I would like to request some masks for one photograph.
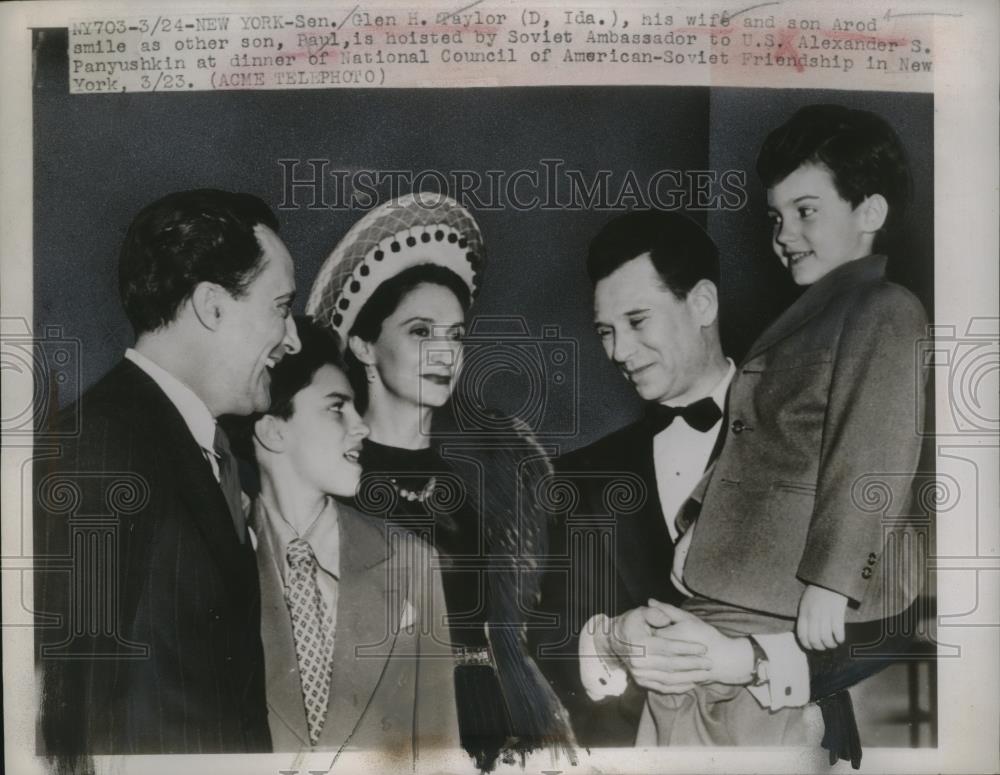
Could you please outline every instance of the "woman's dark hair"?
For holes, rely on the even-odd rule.
[[[348,335],[357,336],[367,342],[375,342],[380,336],[384,321],[395,312],[404,298],[419,285],[426,284],[439,285],[453,292],[465,314],[471,306],[471,296],[467,284],[452,270],[437,264],[426,263],[409,267],[380,284],[362,307]],[[367,383],[363,366],[348,348],[344,359],[348,376],[355,393],[355,404],[361,414],[367,410],[368,398]]]

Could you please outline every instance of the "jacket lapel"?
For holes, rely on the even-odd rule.
[[[164,469],[173,472],[175,489],[196,527],[201,533],[209,549],[209,553],[218,563],[223,578],[235,599],[247,599],[247,577],[246,546],[240,543],[233,526],[227,502],[207,460],[177,409],[152,378],[126,359],[121,365],[135,382],[139,398],[149,410],[150,422],[155,436],[159,441],[159,453],[164,461]]]
[[[262,635],[265,659],[266,693],[269,710],[283,722],[299,739],[303,747],[309,747],[309,737],[290,615],[285,601],[276,549],[272,543],[271,532],[262,523],[265,518],[259,499],[254,504],[255,524],[259,525],[257,557],[260,576]]]
[[[655,467],[654,436],[648,423],[640,420],[627,448],[635,451],[636,458],[629,464],[647,485],[647,501],[639,512],[627,518],[634,521],[629,527],[617,531],[617,555],[615,566],[633,601],[643,605],[651,590],[671,591],[669,577],[674,551],[674,543],[670,536],[662,509]],[[706,473],[720,453],[724,441],[728,415],[724,407],[722,421],[716,437],[713,449],[706,464]],[[692,494],[697,494],[700,487],[708,479],[707,472]],[[645,558],[642,562],[636,558]]]
[[[402,577],[411,558],[402,558],[401,562],[387,562],[389,558],[401,559],[388,545],[390,535],[385,522],[365,516],[345,504],[338,503],[340,542],[340,572],[332,678],[327,714],[318,747],[341,750],[348,744],[376,689],[394,645],[406,597],[406,584]]]
[[[806,290],[769,328],[765,330],[751,348],[743,363],[746,363],[799,329],[817,315],[821,313],[829,302],[844,286],[853,286],[860,282],[877,279],[885,276],[886,257],[882,255],[874,255],[849,262],[832,271]]]
[[[617,555],[614,566],[629,592],[631,598],[644,604],[650,589],[659,586],[652,580],[663,573],[661,563],[653,561],[637,561],[637,558],[661,557],[669,575],[669,559],[672,555],[672,544],[662,513],[656,477],[653,450],[653,435],[647,422],[640,420],[636,425],[634,434],[628,448],[635,457],[630,461],[624,461],[626,470],[633,470],[646,484],[646,502],[639,511],[621,518],[629,521],[629,525],[620,525],[617,531]]]

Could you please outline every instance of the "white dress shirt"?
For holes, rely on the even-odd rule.
[[[680,417],[653,437],[654,468],[660,505],[671,538],[676,544],[674,569],[665,569],[679,590],[690,597],[690,593],[683,585],[681,572],[688,542],[680,536],[676,523],[677,514],[703,476],[721,429],[722,418],[707,432],[695,431]],[[761,686],[748,688],[762,706],[775,710],[780,708],[805,705],[809,698],[808,664],[792,633],[754,636],[768,656],[769,681]],[[579,646],[581,680],[588,695],[594,701],[623,693],[628,683],[628,671],[611,655],[599,654],[593,636],[600,629],[609,633],[611,624],[606,614],[597,614],[588,621],[580,635]],[[720,408],[724,407],[728,389],[736,370],[733,360],[728,359],[729,369],[709,394]]]
[[[177,409],[195,440],[202,449],[204,456],[211,466],[216,480],[220,481],[219,463],[214,448],[216,422],[209,409],[193,390],[167,371],[133,348],[128,348],[124,356],[153,379],[171,402]]]
[[[321,597],[335,623],[337,610],[340,557],[339,517],[334,500],[328,496],[322,509],[312,523],[301,535],[280,513],[277,508],[262,495],[260,495],[261,518],[256,527],[258,531],[268,531],[270,543],[275,552],[274,557],[284,588],[288,572],[287,551],[288,544],[295,538],[301,538],[309,543],[317,562],[317,583]]]
[[[675,421],[653,437],[653,451],[657,490],[662,513],[672,540],[676,544],[680,536],[676,523],[677,514],[704,474],[720,431],[722,421],[721,417],[708,431],[702,432],[692,428],[679,416]],[[735,372],[735,364],[729,359],[726,373],[709,394],[719,408],[724,407],[728,389]]]

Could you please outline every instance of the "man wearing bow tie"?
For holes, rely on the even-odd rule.
[[[635,211],[610,221],[591,243],[586,269],[594,285],[594,326],[608,356],[648,403],[643,418],[558,461],[559,474],[578,489],[579,501],[553,531],[552,554],[569,559],[570,571],[549,572],[543,585],[543,608],[559,620],[559,627],[534,633],[541,664],[571,714],[578,741],[585,746],[633,746],[647,691],[676,694],[708,679],[746,685],[760,706],[772,711],[820,700],[826,725],[825,748],[858,766],[861,746],[846,688],[891,663],[893,655],[909,648],[905,612],[890,628],[879,622],[849,625],[843,646],[820,655],[801,651],[791,632],[730,638],[694,616],[649,601],[679,605],[690,593],[680,581],[688,542],[680,540],[696,516],[703,475],[720,454],[728,419],[724,415],[727,391],[736,369],[722,351],[718,329],[718,255],[714,243],[695,223],[676,213]],[[657,637],[657,631],[684,616],[691,642]],[[850,658],[850,644],[879,644],[861,661]],[[739,419],[731,421],[734,434],[743,430]]]
[[[546,609],[560,616],[559,647],[548,640],[547,654],[560,653],[563,659],[542,660],[573,718],[576,733],[582,745],[632,746],[646,689],[656,689],[651,669],[680,670],[708,667],[700,646],[653,638],[640,614],[629,614],[618,621],[619,637],[611,638],[613,618],[645,606],[650,598],[678,604],[684,595],[669,577],[675,545],[685,528],[682,506],[720,449],[724,399],[736,367],[722,352],[718,324],[718,250],[704,231],[688,218],[671,212],[632,212],[610,221],[592,242],[586,268],[594,287],[594,326],[608,357],[648,403],[644,417],[587,447],[562,457],[558,471],[580,491],[579,506],[555,532],[553,546],[590,544],[600,547],[585,559],[571,554],[570,575],[552,574],[546,579]],[[607,499],[615,489],[630,492],[633,503],[616,512],[605,536],[585,536],[594,515],[608,515]],[[621,649],[622,641],[645,648],[646,657],[630,659]]]
[[[631,212],[610,221],[591,243],[586,269],[594,286],[594,326],[608,357],[648,403],[643,418],[558,461],[560,474],[577,487],[581,499],[568,521],[558,526],[552,545],[563,546],[572,566],[568,575],[549,574],[544,592],[546,609],[560,617],[559,646],[545,634],[542,656],[559,654],[564,658],[541,660],[571,714],[579,742],[588,746],[633,746],[646,690],[678,689],[711,668],[704,645],[655,637],[654,630],[668,621],[648,600],[679,604],[687,593],[676,572],[684,558],[675,558],[675,547],[690,523],[688,498],[722,448],[726,391],[735,373],[734,363],[722,353],[718,322],[719,259],[715,244],[697,224],[678,213]],[[782,702],[808,700],[809,677],[805,658],[790,637],[760,641],[775,670],[771,692]],[[631,491],[631,502],[608,509],[615,492]],[[757,692],[769,704],[768,686]],[[572,547],[596,547],[582,553]]]

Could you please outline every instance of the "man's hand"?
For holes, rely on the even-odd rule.
[[[844,625],[847,597],[840,593],[821,587],[807,584],[800,600],[796,625],[796,633],[799,641],[803,648],[813,650],[831,649],[844,642],[845,638]]]
[[[753,648],[748,638],[727,636],[718,631],[715,627],[703,621],[693,614],[671,605],[650,600],[650,605],[672,623],[667,626],[658,628],[655,633],[658,638],[670,641],[674,640],[702,645],[705,649],[704,654],[713,666],[699,678],[697,682],[712,682],[736,685],[747,685],[752,680],[754,667]]]
[[[712,662],[704,657],[705,647],[699,643],[686,642],[683,638],[667,639],[657,637],[658,629],[671,624],[671,619],[655,607],[647,606],[633,609],[611,620],[610,632],[595,632],[595,643],[601,653],[613,655],[625,668],[638,685],[648,690],[666,693],[683,693],[705,679],[712,667]]]

